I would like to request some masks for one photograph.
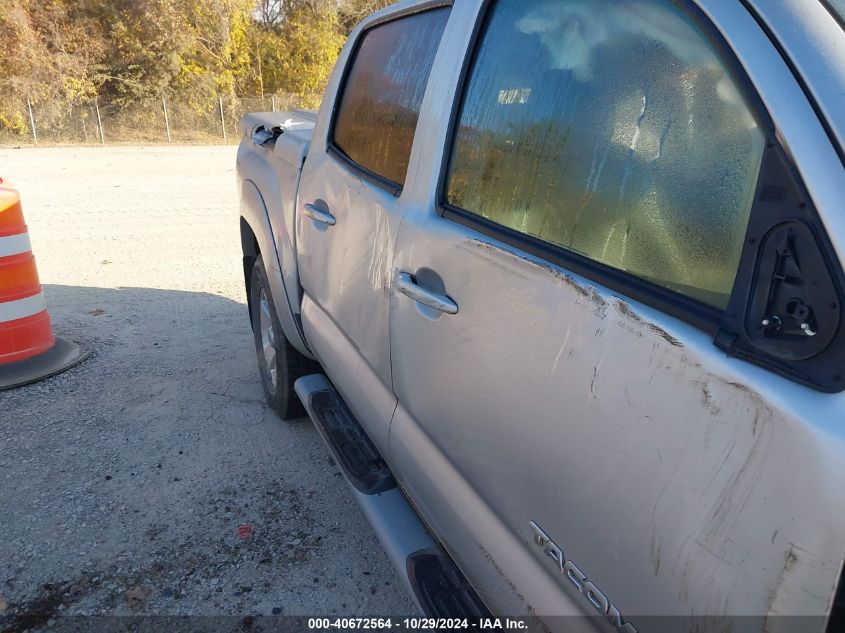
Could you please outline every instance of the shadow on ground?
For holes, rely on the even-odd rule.
[[[57,334],[91,347],[93,353],[84,363],[56,377],[0,394],[0,508],[0,595],[10,602],[6,618],[15,618],[17,632],[66,614],[336,614],[411,613],[409,603],[325,449],[308,423],[282,423],[264,405],[245,304],[215,294],[141,288],[109,288],[44,286]]]

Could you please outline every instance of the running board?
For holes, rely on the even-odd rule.
[[[429,617],[475,618],[490,617],[490,613],[462,573],[443,548],[429,532],[398,486],[384,459],[338,393],[323,375],[317,374],[297,379],[295,389],[316,428],[326,442],[351,488],[356,500],[370,523],[392,563],[422,612]]]
[[[308,393],[307,398],[303,398],[297,383],[297,392],[324,439],[329,445],[348,480],[356,490],[366,495],[372,495],[396,488],[396,483],[389,468],[377,449],[340,396],[323,378],[324,386]]]
[[[428,617],[469,619],[477,621],[482,618],[490,618],[491,614],[455,563],[440,546],[435,549],[418,551],[410,555],[407,560],[407,571],[415,596],[423,611]]]

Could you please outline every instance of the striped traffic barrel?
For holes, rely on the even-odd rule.
[[[44,294],[40,283],[18,192],[0,179],[0,389],[18,386],[59,372],[79,362],[85,355],[76,344],[54,337]]]
[[[0,184],[0,364],[24,360],[43,353],[52,348],[55,342],[44,296],[40,283],[26,225],[23,216],[18,192]]]

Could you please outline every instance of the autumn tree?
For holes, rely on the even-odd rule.
[[[338,6],[338,11],[339,23],[342,33],[347,37],[357,24],[370,14],[394,3],[397,0],[342,0]]]
[[[102,53],[104,45],[98,28],[81,18],[86,4],[80,1],[71,8],[59,0],[0,0],[0,69],[0,125],[17,130],[26,129],[21,105],[28,99],[38,100],[52,98],[67,101],[95,95],[98,84],[98,72],[97,61]]]
[[[110,96],[119,104],[147,97],[169,94],[184,96],[199,100],[215,94],[230,94],[234,92],[238,76],[247,72],[250,63],[247,35],[251,19],[252,0],[101,0],[100,18],[106,26],[106,37],[110,44],[102,60],[103,67],[101,92]]]
[[[329,2],[299,0],[274,3],[267,0],[260,5],[265,10],[259,14],[264,18],[254,24],[254,35],[256,64],[261,70],[260,83],[265,93],[287,92],[303,95],[318,93],[323,89],[345,39],[340,30],[336,7]]]
[[[350,30],[366,15],[389,4],[391,0],[0,0],[0,129],[24,131],[26,99],[63,106],[96,98],[123,108],[140,101],[166,96],[200,108],[214,102],[217,96],[292,93],[304,98],[321,93]]]

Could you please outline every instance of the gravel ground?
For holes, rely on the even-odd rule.
[[[262,614],[339,615],[412,614],[413,607],[315,430],[307,422],[281,423],[263,404],[246,311],[240,263],[233,147],[0,149],[0,173],[19,187],[56,334],[88,345],[93,354],[83,364],[57,377],[0,394],[0,606],[0,629],[23,631],[67,614],[257,615]],[[239,534],[239,526],[250,526],[252,535]]]

